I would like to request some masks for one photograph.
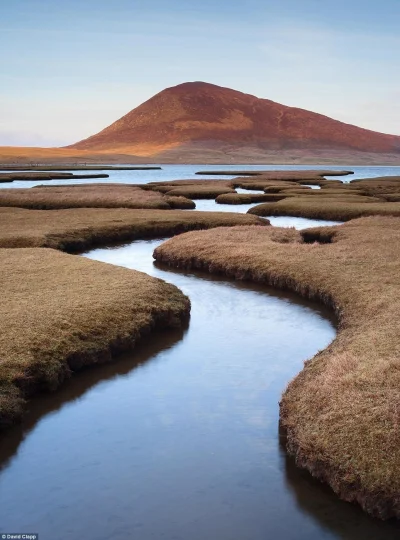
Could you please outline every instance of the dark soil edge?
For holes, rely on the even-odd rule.
[[[30,373],[26,374],[19,380],[14,381],[14,386],[19,390],[20,394],[14,401],[14,406],[7,410],[0,410],[0,431],[12,425],[21,419],[24,413],[27,399],[36,394],[54,391],[75,373],[90,366],[107,363],[115,361],[117,356],[134,348],[139,340],[154,331],[182,327],[188,322],[191,307],[189,298],[182,294],[183,303],[180,311],[169,309],[160,312],[152,312],[150,321],[141,327],[126,333],[126,329],[122,329],[121,335],[114,338],[106,346],[92,343],[87,347],[68,356],[58,362],[58,370],[53,379],[51,386],[44,379],[40,372],[40,364],[33,365]]]

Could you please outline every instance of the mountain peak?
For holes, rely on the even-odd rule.
[[[382,134],[343,123],[313,112],[287,106],[228,88],[201,81],[193,81],[166,88],[97,134],[75,144],[70,147],[82,150],[107,151],[145,155],[152,155],[172,147],[194,145],[199,148],[227,145],[238,148],[251,146],[267,150],[298,149],[336,149],[383,153],[400,153],[400,136]]]

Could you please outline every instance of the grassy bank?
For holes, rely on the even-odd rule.
[[[19,181],[35,182],[42,181],[47,181],[56,179],[61,180],[84,179],[109,178],[109,174],[79,174],[56,172],[8,172],[6,173],[0,173],[0,183]]]
[[[215,200],[217,204],[226,204],[235,205],[257,203],[265,202],[278,201],[284,198],[289,195],[275,193],[255,194],[231,193],[227,193],[218,196]]]
[[[241,227],[189,233],[169,240],[156,249],[155,258],[174,267],[197,268],[234,277],[261,282],[280,288],[293,290],[305,297],[318,299],[334,309],[339,319],[339,334],[330,346],[307,362],[303,370],[288,386],[282,398],[280,412],[281,423],[286,433],[288,450],[296,459],[298,465],[307,469],[315,476],[328,483],[341,498],[360,504],[365,511],[380,518],[400,517],[400,337],[400,220],[396,218],[374,217],[353,221],[338,228],[325,228],[300,232],[269,227]]]
[[[272,171],[268,173],[255,173],[250,177],[239,177],[232,180],[185,180],[153,183],[146,185],[145,190],[157,191],[169,195],[182,195],[189,198],[214,198],[218,204],[228,204],[233,205],[259,203],[247,212],[262,217],[275,216],[294,216],[312,219],[346,221],[365,216],[400,216],[400,178],[396,177],[378,178],[355,180],[349,183],[344,183],[339,180],[327,180],[321,177],[326,171],[300,171],[280,172]],[[235,193],[234,188],[248,189],[249,193]],[[251,190],[263,190],[264,194],[252,194]],[[313,190],[307,184],[318,185],[321,189]]]
[[[310,197],[303,196],[286,198],[275,203],[264,203],[251,208],[247,214],[262,216],[294,216],[315,219],[339,221],[347,221],[361,217],[378,215],[385,216],[400,216],[400,203],[384,201],[380,202],[372,202],[365,197],[351,197],[347,196],[325,197]]]
[[[189,300],[175,287],[141,273],[60,253],[54,249],[76,251],[107,243],[150,237],[167,236],[193,229],[244,224],[268,224],[258,218],[234,214],[187,212],[180,211],[85,208],[62,210],[31,210],[19,208],[0,208],[0,278],[3,301],[0,308],[0,322],[2,330],[0,337],[0,430],[21,417],[26,399],[34,393],[56,389],[72,372],[89,365],[111,360],[114,354],[132,348],[140,337],[154,328],[166,328],[180,323],[189,311]],[[58,188],[47,189],[39,188],[35,191],[50,194]]]
[[[222,226],[247,225],[256,224],[264,226],[268,223],[258,217],[224,212],[188,212],[177,210],[146,210],[82,208],[62,210],[30,210],[19,208],[0,208],[0,247],[12,248],[27,247],[49,247],[67,251],[82,251],[91,247],[108,243],[128,241],[140,238],[172,236],[189,230],[210,228]]]
[[[0,189],[0,208],[9,206],[36,209],[90,208],[122,208],[145,209],[194,209],[196,204],[184,197],[172,196],[166,196],[156,191],[147,191],[135,186],[127,184],[113,184],[90,184],[59,186],[40,186],[28,189]]]
[[[0,165],[1,169],[9,171],[69,171],[74,170],[78,171],[87,170],[91,171],[96,170],[130,170],[134,171],[136,170],[140,171],[147,170],[160,170],[163,168],[159,166],[117,166],[119,165],[112,166],[97,164],[86,164],[72,163],[68,164],[62,163],[58,164],[53,164],[40,165],[24,164],[19,165],[5,164]]]
[[[260,170],[257,171],[253,170],[224,170],[202,171],[195,172],[198,175],[227,176],[255,176],[267,178],[287,180],[296,179],[310,179],[321,178],[327,176],[345,176],[353,174],[353,172],[348,170],[335,171],[329,170],[320,170],[313,169],[309,170],[278,171]]]
[[[2,330],[0,337],[1,360],[0,365],[0,428],[9,425],[21,416],[26,398],[37,392],[54,390],[74,372],[88,365],[110,361],[113,355],[133,347],[139,338],[154,328],[166,328],[180,324],[190,311],[189,301],[176,287],[142,273],[92,261],[52,250],[36,249],[1,249],[0,268],[0,278],[3,301],[0,308],[0,322]]]

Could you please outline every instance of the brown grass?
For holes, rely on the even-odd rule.
[[[328,483],[341,498],[359,503],[364,510],[380,518],[400,517],[400,228],[399,218],[375,217],[357,220],[338,227],[300,232],[287,229],[281,239],[275,228],[241,227],[189,233],[169,240],[156,249],[155,258],[176,267],[200,268],[234,277],[262,282],[280,288],[293,290],[306,297],[318,299],[334,309],[339,319],[339,331],[336,339],[329,347],[307,362],[304,369],[289,385],[283,396],[281,404],[281,423],[287,435],[287,449],[296,458],[298,465],[306,468],[315,476]],[[308,243],[319,238],[327,243]]]
[[[79,174],[56,172],[9,172],[5,173],[0,173],[0,182],[25,181],[30,181],[34,182],[41,181],[46,181],[56,179],[67,180],[76,179],[107,178],[110,176],[107,174]]]
[[[196,205],[194,201],[183,196],[170,196],[168,193],[166,197],[165,195],[165,200],[171,209],[195,209]]]
[[[140,170],[160,170],[163,168],[159,166],[131,166],[107,165],[97,164],[75,163],[71,162],[66,164],[60,163],[41,165],[36,165],[28,164],[16,166],[11,164],[7,164],[2,166],[3,169],[9,171],[60,171],[64,170],[69,171],[74,170],[78,171],[87,170],[91,171],[96,170],[131,170],[135,171]]]
[[[181,196],[193,199],[215,199],[219,195],[227,193],[235,193],[232,188],[219,185],[215,185],[211,182],[207,182],[206,184],[203,183],[187,185],[182,185],[178,187],[168,186],[163,185],[158,187],[157,190],[167,194],[170,196]]]
[[[0,189],[0,206],[15,206],[36,209],[55,209],[89,207],[100,208],[131,208],[164,209],[179,208],[184,209],[195,208],[195,204],[184,197],[166,197],[156,191],[146,191],[138,187],[125,184],[113,184],[91,184],[60,186],[41,186],[28,189]]]
[[[278,184],[277,185],[277,181],[251,181],[247,182],[243,181],[237,181],[235,180],[231,182],[232,187],[236,188],[237,187],[249,190],[255,190],[262,191],[268,188],[273,188],[273,189],[278,187],[282,190],[289,188],[299,188],[298,184],[294,182],[287,182],[283,181]]]
[[[258,224],[262,226],[269,223],[254,216],[233,213],[220,212],[188,212],[177,210],[146,210],[79,208],[53,211],[49,210],[30,210],[19,208],[0,208],[0,247],[50,247],[67,251],[81,251],[97,245],[103,245],[110,242],[127,241],[139,238],[172,236],[189,230],[225,226]]]
[[[214,170],[216,171],[200,171],[195,173],[198,175],[207,175],[222,176],[226,175],[233,176],[255,176],[272,179],[290,180],[295,179],[301,179],[299,180],[322,178],[326,176],[345,176],[353,174],[353,172],[344,170],[340,171],[324,170],[304,170],[282,171],[268,171],[262,170],[256,171],[252,170],[220,171]]]
[[[396,216],[400,216],[400,203],[392,202],[369,202],[368,198],[364,197],[338,196],[326,198],[320,197],[291,197],[275,203],[266,203],[255,206],[248,211],[249,214],[261,216],[295,216],[313,219],[345,221],[365,216],[381,215]]]
[[[339,195],[344,195],[347,197],[359,196],[364,194],[360,190],[340,188],[332,188],[326,189],[322,188],[318,190],[316,190],[309,188],[300,187],[296,188],[286,188],[280,193],[288,194],[299,195],[307,197],[320,197],[324,198],[333,197]]]
[[[80,257],[63,254],[51,249],[2,249],[0,261],[0,277],[2,296],[0,311],[0,351],[0,428],[6,427],[21,416],[26,398],[36,392],[54,390],[75,371],[88,365],[109,362],[114,354],[132,348],[141,337],[155,327],[166,328],[180,324],[188,314],[190,307],[189,301],[176,287],[142,273],[88,260]]]
[[[272,204],[265,203],[248,210],[252,214],[262,216],[296,216],[314,219],[321,219],[346,221],[359,217],[377,215],[387,215],[400,216],[400,177],[382,177],[369,179],[354,180],[350,183],[335,183],[328,181],[322,185],[320,190],[305,189],[300,187],[285,186],[277,192],[282,195],[290,195],[291,197]],[[272,187],[273,191],[278,191],[279,187]],[[269,190],[271,186],[266,186],[264,190]]]
[[[298,187],[296,183],[282,182],[280,183],[282,184],[273,184],[265,186],[264,186],[260,189],[267,193],[278,193],[286,191],[288,189],[293,189]],[[245,184],[244,188],[247,189],[252,189],[252,188]],[[311,188],[304,187],[303,189],[306,190],[311,189]],[[241,187],[243,186],[238,186]]]
[[[215,200],[219,204],[226,204],[237,205],[244,204],[257,203],[271,201],[277,201],[281,200],[290,195],[273,193],[261,194],[255,194],[231,193],[227,193],[218,196]]]
[[[231,180],[199,179],[177,179],[179,180],[163,181],[159,181],[151,182],[140,187],[150,189],[156,189],[160,187],[172,188],[184,186],[197,186],[201,185],[208,186],[217,186],[230,187],[231,185]]]
[[[304,178],[300,177],[298,178],[290,177],[286,178],[283,176],[280,178],[274,178],[259,176],[256,178],[250,178],[242,177],[236,178],[230,181],[230,185],[233,187],[241,187],[247,189],[263,189],[267,187],[273,186],[301,188],[303,185],[305,189],[312,189],[307,186],[316,185],[321,187],[330,184],[336,187],[340,187],[344,184],[339,180],[327,180],[320,177],[310,178]]]

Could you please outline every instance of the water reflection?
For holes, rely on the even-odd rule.
[[[29,435],[39,421],[47,415],[54,414],[68,404],[78,400],[93,387],[104,381],[111,380],[125,375],[136,369],[140,368],[162,351],[170,349],[182,339],[188,327],[189,321],[183,327],[170,330],[166,332],[158,331],[149,336],[143,338],[140,343],[136,346],[134,354],[130,353],[121,354],[117,362],[100,365],[82,370],[79,375],[67,381],[56,392],[43,394],[30,401],[28,410],[21,423],[14,426],[0,435],[0,471],[10,465],[10,461],[18,451],[18,447]]]
[[[294,495],[297,508],[304,514],[308,515],[318,522],[322,530],[332,532],[332,538],[338,538],[360,540],[394,540],[400,538],[400,524],[394,520],[387,522],[367,518],[361,509],[349,503],[339,501],[334,493],[325,485],[314,479],[305,471],[298,469],[293,459],[285,453],[284,441],[281,441],[281,455],[284,465],[286,484],[289,491]],[[299,532],[298,538],[306,538]]]
[[[157,335],[122,361],[83,372],[57,393],[34,401],[23,424],[5,436],[2,456],[0,524],[4,530],[36,530],[44,538],[101,540],[134,538],[149,539],[233,540],[365,538],[373,531],[377,539],[391,539],[398,529],[371,520],[352,506],[339,501],[324,487],[293,467],[280,446],[278,431],[278,401],[287,381],[301,369],[303,361],[334,339],[335,330],[324,309],[285,293],[254,285],[217,278],[204,273],[178,272],[153,264],[151,254],[159,241],[150,240],[110,249],[93,250],[88,257],[137,269],[174,283],[190,296],[192,304],[191,325],[184,331]]]

